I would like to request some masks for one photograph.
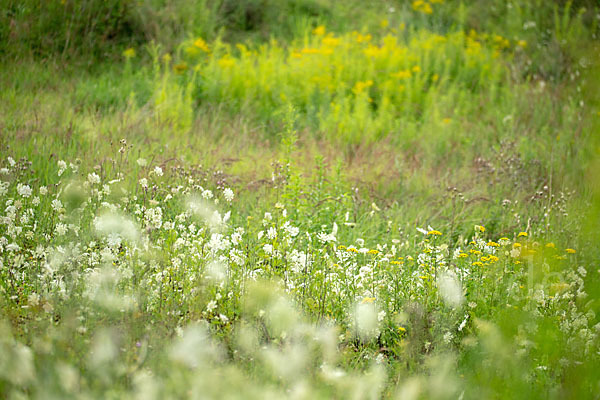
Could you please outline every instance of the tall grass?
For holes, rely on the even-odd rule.
[[[581,9],[581,3],[512,2],[373,2],[361,9],[322,1],[246,1],[122,3],[158,15],[143,21],[183,21],[180,26],[161,41],[139,46],[135,35],[100,43],[95,51],[116,56],[89,69],[55,59],[25,63],[17,60],[0,65],[0,322],[0,397],[13,398],[435,398],[592,398],[597,394],[600,276],[598,269],[598,68],[595,8]],[[64,32],[57,28],[53,52],[63,54]],[[97,32],[87,26],[80,45],[91,46]],[[93,3],[66,3],[71,8]],[[196,5],[208,13],[193,14]]]

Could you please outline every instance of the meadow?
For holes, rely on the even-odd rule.
[[[0,10],[0,392],[0,398],[168,399],[183,398],[403,399],[598,398],[600,391],[600,136],[600,49],[599,42],[600,8],[594,1],[524,1],[384,0],[338,2],[331,0],[153,0],[148,2],[84,0],[2,0]]]

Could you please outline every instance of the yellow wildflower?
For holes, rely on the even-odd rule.
[[[219,66],[222,68],[229,68],[234,66],[235,64],[235,60],[229,56],[226,55],[226,56],[219,59],[218,62]]]
[[[326,31],[326,30],[325,26],[321,25],[320,25],[313,29],[312,33],[317,36],[321,36],[325,35]]]
[[[528,233],[526,232],[520,232],[518,235],[518,237],[527,237],[528,235]]]
[[[441,232],[436,230],[432,230],[427,233],[428,236],[431,235],[439,236],[443,234]]]
[[[129,59],[135,57],[136,53],[134,48],[127,48],[127,49],[123,51],[122,55],[127,59]]]
[[[429,2],[421,0],[417,0],[413,1],[412,6],[412,7],[414,11],[416,11],[421,12],[425,14],[432,14],[433,10]]]
[[[575,254],[576,252],[576,250],[571,248],[569,248],[565,249],[566,252],[570,254]]]
[[[372,303],[376,300],[375,299],[374,297],[365,297],[361,302],[363,304],[368,303]]]
[[[335,47],[339,45],[340,43],[340,39],[335,37],[331,35],[329,35],[322,40],[323,45],[331,47]]]
[[[400,79],[407,79],[411,77],[412,76],[411,71],[407,69],[408,70],[402,70],[396,73],[391,74],[392,77]]]
[[[194,46],[205,52],[209,52],[209,48],[207,43],[201,38],[197,38],[194,42]]]

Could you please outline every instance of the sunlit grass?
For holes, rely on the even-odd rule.
[[[597,393],[600,276],[598,271],[597,76],[595,11],[570,5],[556,7],[537,1],[462,5],[441,1],[417,1],[365,8],[362,22],[333,20],[357,11],[326,8],[331,14],[307,19],[300,11],[268,41],[260,31],[242,44],[239,33],[218,35],[211,26],[199,25],[176,45],[126,46],[114,56],[124,62],[99,64],[90,69],[56,60],[11,61],[1,66],[0,79],[0,235],[0,397],[15,398],[483,398],[589,398]]]

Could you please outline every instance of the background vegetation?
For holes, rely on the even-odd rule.
[[[599,388],[600,280],[599,261],[600,181],[598,26],[600,11],[594,1],[332,1],[326,0],[0,1],[0,310],[0,391],[2,397],[227,398],[382,398],[596,398]]]

